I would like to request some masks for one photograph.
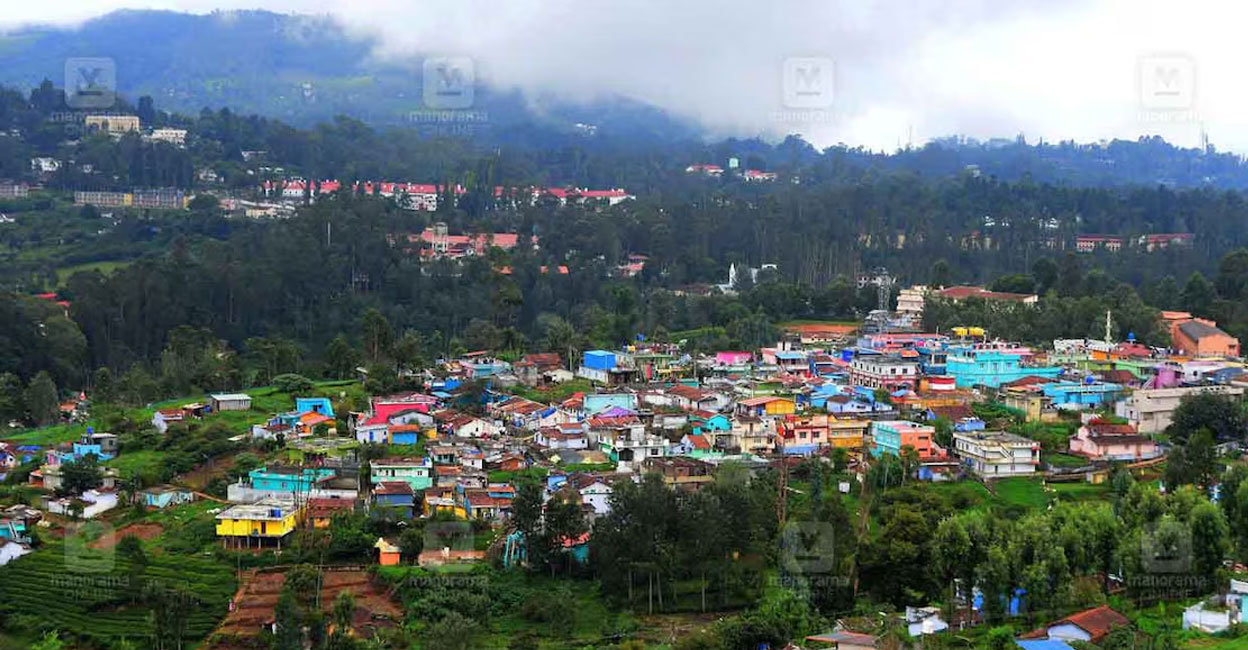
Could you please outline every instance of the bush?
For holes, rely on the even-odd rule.
[[[273,386],[280,392],[292,394],[308,393],[314,388],[314,384],[311,380],[304,376],[292,373],[288,373],[275,376],[272,381]]]

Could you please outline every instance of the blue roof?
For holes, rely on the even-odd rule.
[[[1017,640],[1016,644],[1024,650],[1074,650],[1072,646],[1061,640]]]
[[[805,354],[798,352],[779,352],[774,355],[778,359],[805,359]]]

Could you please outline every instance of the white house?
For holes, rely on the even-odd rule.
[[[239,393],[240,394],[214,394],[210,395],[210,401],[211,407],[214,412],[230,411],[241,411],[250,410],[251,406],[251,396]]]
[[[954,432],[955,448],[956,453],[968,469],[985,478],[992,478],[1010,476],[1027,476],[1035,473],[1040,462],[1040,444],[1026,437],[1004,432],[972,431],[974,432]]]

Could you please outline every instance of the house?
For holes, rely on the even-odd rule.
[[[697,491],[703,486],[714,481],[713,466],[700,460],[682,457],[670,457],[668,458],[647,458],[642,465],[644,473],[655,473],[661,476],[665,484],[672,488],[687,491]]]
[[[850,380],[853,385],[874,389],[884,389],[891,392],[901,389],[912,389],[917,387],[920,374],[918,360],[872,354],[857,356],[852,360],[850,368]]]
[[[415,492],[409,483],[402,481],[384,481],[379,483],[375,483],[373,487],[373,502],[375,507],[384,508],[398,512],[404,517],[411,517],[414,511],[415,501]]]
[[[553,449],[585,449],[589,447],[588,440],[582,427],[578,423],[568,428],[560,427],[545,427],[538,430],[534,437],[534,442],[539,445]]]
[[[1003,432],[974,431],[972,432],[954,432],[955,450],[966,468],[985,478],[993,478],[1009,476],[1029,476],[1035,473],[1040,462],[1040,443],[1019,435]]]
[[[741,416],[753,416],[758,417],[769,416],[774,417],[796,414],[796,404],[795,400],[774,396],[760,396],[737,401],[736,406],[736,415]]]
[[[946,361],[946,373],[954,377],[958,388],[969,388],[980,386],[995,388],[1021,378],[1033,375],[1049,379],[1056,378],[1063,370],[1058,366],[1035,366],[1030,363],[1035,353],[1026,347],[1003,342],[988,342],[950,349]]]
[[[1129,619],[1107,606],[1104,605],[1074,614],[1026,635],[1029,638],[1040,638],[1070,642],[1079,641],[1096,644],[1105,639],[1114,628],[1129,626]]]
[[[899,457],[906,446],[914,448],[920,459],[933,459],[945,456],[945,450],[934,441],[935,427],[902,420],[873,421],[870,426],[871,436],[871,455],[877,457],[887,454]]]
[[[162,434],[166,433],[170,424],[178,423],[184,421],[185,417],[185,412],[181,409],[159,409],[154,412],[151,424]]]
[[[330,399],[326,397],[297,397],[295,400],[295,412],[300,413],[315,413],[332,418],[336,417]]]
[[[807,636],[805,641],[830,645],[838,650],[875,650],[879,644],[877,637],[871,635],[841,630],[834,632]]]
[[[159,486],[140,491],[138,495],[143,507],[161,509],[191,503],[195,498],[194,492],[188,489],[169,486]]]
[[[355,499],[331,498],[312,498],[307,500],[306,515],[314,528],[328,528],[332,522],[333,517],[340,513],[351,513],[354,509]]]
[[[1154,434],[1163,432],[1170,424],[1173,414],[1183,397],[1204,392],[1208,392],[1237,397],[1244,395],[1244,389],[1240,387],[1224,386],[1200,386],[1196,387],[1185,387],[1146,389],[1138,389],[1115,405],[1115,415],[1128,421],[1140,434]]]
[[[296,500],[274,497],[266,497],[254,503],[235,505],[216,515],[216,533],[225,546],[261,547],[273,543],[279,548],[283,539],[292,532],[303,519],[304,507],[296,505]]]
[[[399,547],[383,538],[379,537],[373,547],[378,551],[378,563],[382,566],[395,566],[401,564],[401,552]]]
[[[705,411],[716,412],[728,406],[730,399],[727,395],[690,386],[678,385],[664,391],[671,401],[671,405],[686,411]]]
[[[250,410],[251,406],[251,396],[244,394],[211,394],[210,399],[211,410],[214,412],[231,411],[241,411]]]
[[[1090,377],[1083,381],[1061,381],[1046,383],[1039,386],[1039,390],[1047,397],[1055,408],[1071,410],[1084,410],[1095,409],[1113,402],[1124,392],[1123,387],[1116,384],[1101,382]]]
[[[1139,434],[1131,424],[1119,424],[1096,418],[1082,425],[1069,442],[1069,451],[1073,454],[1083,455],[1093,460],[1104,461],[1136,461],[1154,458],[1161,454],[1157,444],[1151,437]]]
[[[731,431],[728,437],[728,448],[738,450],[742,453],[763,454],[771,453],[775,449],[777,430],[777,424],[775,418],[762,418],[754,416],[739,416],[733,418]]]
[[[1170,322],[1171,347],[1186,355],[1198,357],[1211,356],[1234,358],[1240,356],[1240,347],[1238,339],[1228,334],[1216,326],[1216,322],[1204,319],[1195,318],[1188,320]]]
[[[430,488],[433,484],[433,464],[428,457],[417,457],[415,458],[385,458],[372,461],[370,465],[371,471],[370,482],[373,486],[385,482],[392,482],[397,481],[407,483],[413,490],[418,491]]]
[[[393,445],[418,445],[421,433],[426,429],[418,424],[398,424],[389,426],[387,430],[387,435],[389,443]]]
[[[547,383],[553,373],[564,370],[563,361],[561,355],[557,353],[538,353],[525,355],[522,359],[513,365],[513,370],[521,383],[530,386],[538,386]]]
[[[45,503],[45,510],[50,513],[66,516],[78,516],[85,519],[90,519],[116,507],[119,502],[117,494],[111,491],[91,489],[84,492],[77,498],[72,497],[56,499],[48,497]]]
[[[967,299],[979,299],[987,301],[1006,302],[1014,302],[1029,305],[1037,304],[1040,296],[1033,294],[1026,294],[990,291],[982,287],[970,286],[954,286],[935,291],[937,296],[956,304]]]

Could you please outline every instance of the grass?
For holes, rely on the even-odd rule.
[[[57,287],[64,287],[71,276],[75,273],[81,272],[98,271],[106,275],[108,275],[120,268],[127,266],[131,262],[123,261],[100,261],[59,268],[56,269]]]
[[[1014,505],[1034,509],[1044,508],[1048,502],[1048,498],[1039,479],[1024,477],[1014,477],[996,480],[993,484],[993,490],[999,500],[1008,505]]]
[[[24,430],[18,433],[4,437],[4,440],[23,445],[31,445],[48,446],[63,442],[69,442],[79,439],[86,430],[87,425],[78,423],[73,424],[63,423],[44,427]]]
[[[1090,461],[1086,458],[1079,456],[1055,452],[1045,452],[1042,456],[1043,461],[1053,467],[1066,468],[1074,468],[1083,467],[1089,465]]]
[[[154,450],[144,450],[126,454],[122,454],[104,463],[105,466],[118,469],[122,476],[138,476],[159,475],[164,454]]]
[[[1048,486],[1061,501],[1100,501],[1108,498],[1110,487],[1108,482],[1099,485],[1083,482],[1073,482],[1069,483],[1052,483]]]

